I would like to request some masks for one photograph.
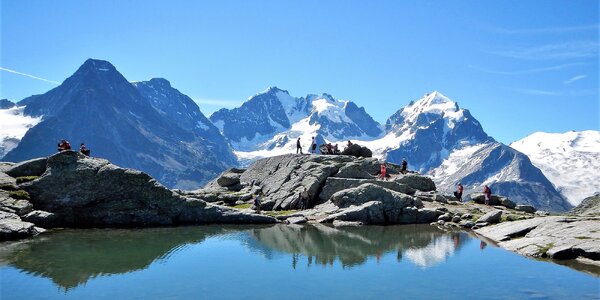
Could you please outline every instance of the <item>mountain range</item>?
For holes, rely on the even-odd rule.
[[[7,152],[2,160],[17,161],[47,155],[53,151],[58,140],[65,138],[76,144],[86,142],[94,156],[104,157],[121,166],[143,170],[169,187],[188,189],[199,187],[229,166],[246,165],[259,158],[294,152],[299,137],[306,153],[313,137],[319,145],[326,142],[339,143],[342,149],[347,140],[369,147],[376,157],[398,164],[404,157],[408,160],[409,168],[431,176],[442,191],[450,193],[460,181],[465,187],[465,194],[480,192],[484,185],[489,185],[494,193],[505,195],[519,203],[530,204],[544,210],[565,211],[580,200],[567,201],[565,195],[574,196],[549,176],[538,159],[533,161],[514,144],[512,148],[491,138],[470,112],[439,92],[428,93],[392,114],[384,125],[379,124],[361,107],[350,101],[339,100],[328,94],[311,94],[301,97],[292,97],[288,91],[273,87],[251,97],[238,108],[218,110],[207,119],[192,99],[172,87],[167,79],[155,78],[148,81],[129,82],[109,62],[90,59],[59,86],[44,94],[29,97],[13,105],[7,101],[1,102],[0,114],[9,113],[18,118],[20,131],[12,135],[10,143],[0,144],[0,150]],[[0,139],[9,135],[0,131]],[[592,141],[592,147],[600,142]]]
[[[26,132],[17,146],[6,154],[3,159],[9,161],[20,161],[47,155],[55,151],[57,142],[62,139],[68,139],[76,149],[80,142],[85,142],[95,156],[105,158],[116,164],[145,171],[167,186],[185,189],[198,187],[214,177],[228,167],[236,164],[236,160],[229,146],[219,131],[202,113],[192,100],[174,88],[164,79],[153,79],[143,82],[130,83],[107,61],[89,59],[70,77],[57,87],[44,94],[29,97],[19,102],[17,106],[25,106],[23,113],[27,116],[42,120]]]

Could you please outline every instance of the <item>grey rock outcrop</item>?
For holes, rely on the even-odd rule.
[[[324,186],[319,196],[320,204],[330,199],[333,194],[339,191],[360,186],[367,183],[377,185],[390,190],[406,194],[411,195],[415,194],[415,189],[411,188],[407,185],[398,183],[393,181],[385,181],[374,179],[362,179],[344,178],[331,177],[327,178]]]
[[[431,178],[425,176],[414,174],[405,174],[394,179],[396,182],[408,185],[408,186],[417,190],[424,191],[432,191],[436,190],[435,184]]]
[[[584,216],[599,215],[600,215],[600,194],[596,194],[596,195],[585,198],[579,205],[572,209],[570,213],[572,214]]]
[[[527,256],[538,257],[548,257],[556,259],[571,259],[582,257],[600,262],[600,219],[581,217],[557,217],[539,217],[531,219],[503,223],[478,230],[475,232],[494,241],[504,248]]]
[[[76,227],[101,226],[163,225],[187,223],[272,223],[276,220],[266,216],[243,213],[234,209],[210,204],[202,200],[182,196],[164,187],[148,175],[139,171],[121,168],[111,164],[106,160],[88,157],[72,151],[66,151],[49,157],[47,163],[48,171],[35,181],[25,183],[20,186],[31,195],[31,202],[37,210],[41,210],[55,214],[59,225]]]
[[[535,213],[536,211],[536,210],[533,206],[529,205],[517,205],[515,208],[515,210],[524,212],[529,213]]]
[[[422,207],[422,204],[417,200],[411,196],[393,191],[371,183],[367,183],[355,188],[351,188],[340,191],[332,195],[330,200],[336,205],[341,208],[345,208],[354,205],[360,205],[372,201],[377,201],[387,203],[399,202],[394,204],[394,206],[404,207],[417,205]]]
[[[31,176],[41,176],[45,172],[46,168],[46,164],[47,158],[37,158],[18,163],[13,166],[4,173],[12,177]]]
[[[336,174],[341,166],[346,163],[353,161],[353,157],[343,156],[284,155],[282,156],[272,157],[263,159],[256,162],[247,169],[240,177],[241,183],[247,185],[255,185],[261,190],[264,196],[263,201],[264,209],[284,210],[298,208],[301,206],[299,195],[305,188],[308,193],[308,199],[304,207],[312,207],[318,198],[318,195],[324,184],[327,178]]]
[[[24,222],[20,219],[18,215],[11,213],[0,211],[0,240],[6,240],[22,238],[38,234],[43,230],[39,228],[35,227],[34,223]]]

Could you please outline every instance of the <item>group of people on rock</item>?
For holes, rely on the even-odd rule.
[[[72,150],[72,148],[68,140],[62,139],[58,144],[58,151],[60,152],[70,150]],[[87,156],[90,156],[91,150],[87,148],[85,144],[83,143],[80,144],[79,152]]]
[[[333,155],[337,155],[341,154],[341,152],[337,144],[328,143],[324,145],[325,147],[325,151],[321,150],[322,154]],[[311,145],[310,145],[308,153],[312,154],[316,154],[317,149],[317,145],[315,139],[315,137],[312,137]],[[296,154],[304,154],[303,152],[303,148],[301,142],[301,137],[298,137],[296,143]],[[353,145],[354,144],[350,141],[347,142],[347,147],[349,147]]]

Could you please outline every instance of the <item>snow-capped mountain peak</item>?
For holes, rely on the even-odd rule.
[[[529,156],[533,164],[540,169],[544,174],[573,205],[577,205],[585,198],[592,195],[600,190],[600,176],[597,171],[600,167],[600,131],[592,130],[578,132],[572,131],[564,133],[553,133],[537,132],[511,144],[511,147]]]

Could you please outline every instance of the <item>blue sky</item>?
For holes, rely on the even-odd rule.
[[[146,80],[153,77],[165,77],[177,88],[197,101],[207,115],[221,107],[232,107],[270,86],[286,89],[294,96],[326,92],[340,99],[351,100],[364,107],[380,123],[399,108],[433,90],[438,90],[472,112],[489,134],[502,142],[509,143],[536,131],[559,132],[574,130],[599,129],[598,55],[599,41],[599,6],[597,1],[241,1],[49,1],[2,0],[1,7],[0,97],[16,101],[33,94],[44,93],[69,76],[88,58],[109,59],[129,81]]]

